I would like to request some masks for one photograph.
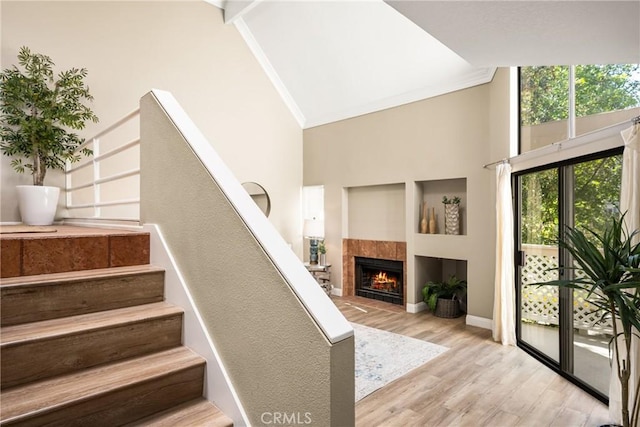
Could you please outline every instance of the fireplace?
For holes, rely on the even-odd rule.
[[[403,303],[403,261],[361,257],[355,256],[355,295],[402,305]]]

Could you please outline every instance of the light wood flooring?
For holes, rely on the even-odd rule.
[[[366,427],[385,426],[485,426],[500,427],[523,426],[560,426],[565,427],[596,426],[609,423],[608,410],[605,405],[552,371],[518,348],[499,344],[492,340],[490,331],[465,324],[464,317],[453,319],[440,319],[427,312],[408,314],[400,307],[356,297],[332,297],[333,301],[349,321],[424,340],[448,347],[448,351],[366,397],[356,404],[356,426]]]

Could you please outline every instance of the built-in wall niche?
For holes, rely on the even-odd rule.
[[[458,279],[467,280],[467,260],[460,260],[441,258],[422,256],[415,256],[415,272],[414,276],[416,281],[415,292],[416,290],[416,301],[422,301],[422,289],[427,282],[432,281],[445,281],[449,279],[451,275],[455,275]],[[464,305],[467,303],[463,301]]]
[[[405,183],[355,187],[346,188],[347,198],[348,229],[345,237],[355,239],[362,239],[388,241],[406,241],[405,196]]]
[[[423,216],[423,203],[426,203],[428,215],[428,220],[430,220],[433,212],[435,211],[436,221],[435,220],[436,229],[435,234],[445,234],[445,207],[442,201],[445,196],[450,199],[456,197],[460,197],[459,212],[459,234],[464,236],[467,232],[467,182],[466,178],[456,178],[452,179],[434,180],[418,181],[415,183],[416,189],[416,200],[415,213],[416,211],[415,229],[417,233],[421,233],[421,228],[420,224]],[[430,232],[427,225],[427,234],[431,233]]]

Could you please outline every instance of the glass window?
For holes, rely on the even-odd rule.
[[[567,121],[569,116],[569,66],[541,66],[539,67],[523,67],[520,71],[520,121],[521,125],[520,152],[526,152],[569,138]]]
[[[638,115],[640,104],[640,67],[636,64],[610,64],[608,65],[579,65],[575,67],[575,104],[576,123],[575,135],[581,135],[608,126],[619,123]]]
[[[552,66],[523,67],[520,70],[520,153],[526,152],[628,120],[640,114],[640,64],[606,64],[602,65]]]
[[[324,186],[305,186],[302,190],[303,219],[313,219],[324,220]]]

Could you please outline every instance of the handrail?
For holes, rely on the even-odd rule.
[[[92,137],[86,139],[84,143],[79,146],[76,151],[78,151],[84,148],[93,140],[101,137],[119,127],[126,122],[132,118],[139,114],[140,110],[138,107],[115,122],[96,134]]]
[[[139,168],[112,175],[111,176],[102,178],[89,183],[76,186],[65,189],[70,192],[85,188],[88,188],[96,184],[98,184],[115,181],[116,180],[140,174],[140,169]]]
[[[93,156],[90,160],[76,166],[68,162],[65,172],[65,187],[67,212],[79,209],[93,208],[93,215],[88,218],[95,219],[120,220],[124,217],[128,217],[128,220],[139,221],[139,188],[128,187],[130,198],[113,200],[113,195],[106,195],[100,185],[123,179],[138,176],[140,172],[139,158],[136,159],[124,153],[123,162],[115,163],[119,168],[124,164],[130,167],[126,170],[116,171],[104,177],[101,167],[101,162],[110,159],[136,147],[140,145],[139,130],[137,130],[135,136],[126,136],[127,140],[123,142],[113,139],[109,144],[116,143],[115,147],[103,153],[101,151],[101,138],[111,138],[110,134],[121,129],[132,120],[139,116],[140,108],[138,107],[102,130],[92,137],[87,139],[75,152],[92,145]],[[93,188],[93,200],[84,200],[74,203],[74,193],[88,188]],[[92,179],[73,184],[73,176],[82,178],[87,175],[73,174],[91,167],[93,171]],[[102,212],[101,207],[119,207],[111,210],[109,218]],[[138,204],[138,208],[130,206]],[[75,217],[65,219],[80,219]]]
[[[116,148],[98,156],[94,157],[94,161],[99,161],[113,156],[140,143],[140,139],[136,138],[128,143],[122,145]]]

